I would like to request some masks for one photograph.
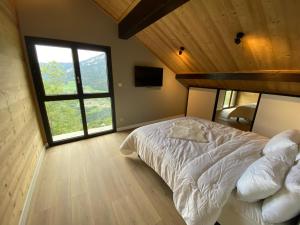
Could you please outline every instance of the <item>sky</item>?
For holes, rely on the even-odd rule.
[[[41,45],[35,45],[39,62],[46,63],[52,61],[60,62],[65,63],[69,63],[73,62],[71,49],[69,48],[61,47],[57,47]],[[98,51],[82,50],[78,50],[79,57],[79,61],[83,61],[90,58],[106,53]]]

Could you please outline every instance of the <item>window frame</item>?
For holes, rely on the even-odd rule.
[[[234,95],[234,92],[238,92],[234,90],[225,90],[225,93],[223,101],[222,109],[226,109],[233,108],[236,106],[236,102],[237,94],[239,93],[236,93],[234,101],[235,101],[234,104],[235,105],[231,105],[233,99],[232,99]],[[228,92],[230,92],[230,95],[228,107],[224,107],[224,105],[227,91]]]
[[[52,146],[67,143],[101,135],[111,133],[116,131],[116,125],[115,106],[113,84],[111,53],[111,48],[107,46],[75,42],[71,41],[53,39],[25,36],[25,41],[27,49],[29,63],[31,68],[31,72],[39,107],[40,114],[42,119],[47,140],[49,146]],[[72,52],[75,80],[77,90],[77,94],[46,95],[38,60],[35,45],[44,45],[70,48]],[[53,142],[48,116],[46,111],[45,102],[50,101],[59,101],[62,100],[79,100],[84,136],[76,137],[61,140]],[[89,50],[106,52],[107,66],[108,92],[104,93],[84,93],[83,89],[78,52],[79,49],[84,50]],[[87,126],[86,115],[84,104],[84,99],[101,98],[105,98],[107,97],[111,98],[112,125],[112,129],[107,131],[89,134]]]

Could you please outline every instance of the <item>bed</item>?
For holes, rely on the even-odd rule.
[[[135,151],[142,160],[152,168],[163,179],[173,192],[173,200],[176,208],[185,221],[187,225],[213,225],[217,220],[223,225],[234,225],[227,219],[232,216],[223,213],[233,210],[227,210],[231,205],[235,186],[237,181],[246,168],[261,156],[261,152],[268,139],[255,133],[245,132],[213,122],[197,118],[189,117],[184,117],[145,126],[134,130],[124,141],[121,146],[121,152],[124,154],[130,154]],[[184,125],[193,125],[201,133],[205,135],[205,140],[197,141],[171,137],[170,131],[175,124],[180,124],[184,130]],[[271,225],[255,221],[251,225]],[[259,206],[254,205],[250,206],[256,208],[259,213]],[[245,223],[235,224],[238,225],[250,225],[250,223]]]
[[[220,215],[218,219],[218,222],[222,225],[270,225],[270,223],[265,223],[262,218],[261,211],[262,202],[250,203],[245,202],[238,200],[235,194],[235,192],[233,192],[224,206]],[[288,225],[292,223],[293,222],[289,222],[285,223],[281,223],[280,225]],[[280,224],[275,224],[278,225]]]

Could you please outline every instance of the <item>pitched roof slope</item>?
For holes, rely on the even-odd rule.
[[[285,1],[275,0],[271,1],[267,0],[191,0],[137,34],[136,37],[159,58],[176,73],[201,72],[219,72],[273,70],[300,70],[300,16],[298,15],[300,11],[300,1],[295,0]],[[93,0],[114,18],[118,23],[139,1],[137,0]],[[234,39],[236,32],[244,31],[245,35],[240,45],[234,44]],[[186,50],[180,57],[178,54],[179,46],[184,46]]]

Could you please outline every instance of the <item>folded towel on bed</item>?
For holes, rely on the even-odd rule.
[[[174,122],[170,128],[168,136],[170,138],[174,138],[181,139],[198,142],[205,143],[209,142],[205,136],[205,132],[203,128],[205,128],[200,124],[198,125],[195,121],[187,120],[182,120]]]

